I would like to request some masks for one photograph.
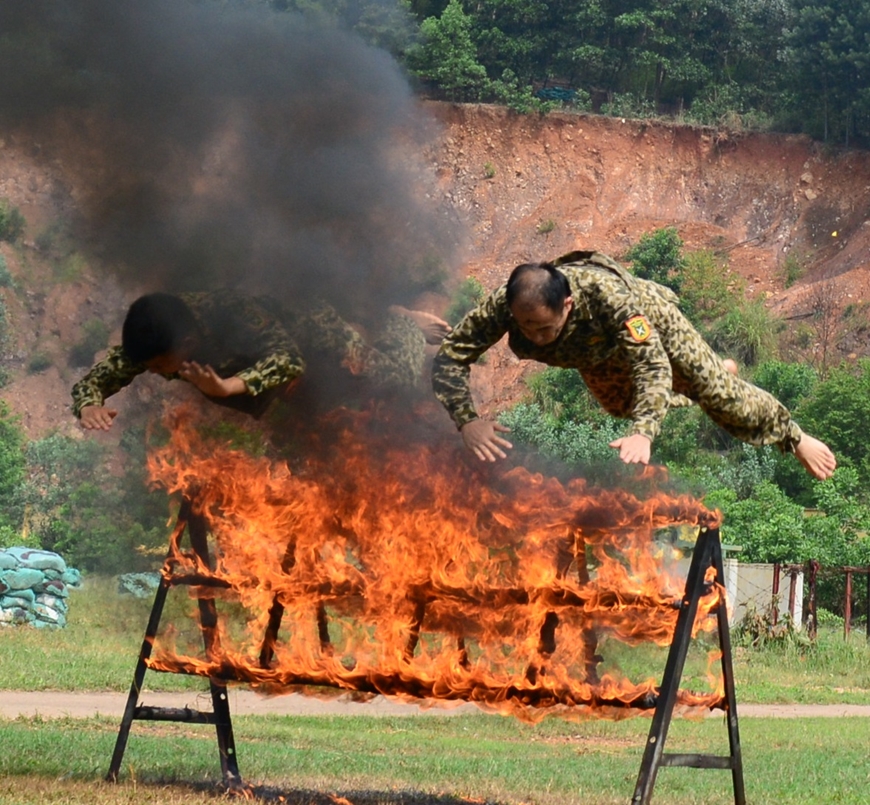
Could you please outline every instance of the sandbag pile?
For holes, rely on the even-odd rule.
[[[62,627],[66,625],[66,618],[70,588],[81,587],[81,573],[76,569],[68,568],[63,558],[54,552],[20,547],[13,547],[0,551],[0,626],[27,624],[37,627]]]

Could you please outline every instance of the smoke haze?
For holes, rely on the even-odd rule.
[[[0,9],[0,119],[5,128],[46,141],[46,158],[59,159],[76,200],[79,233],[122,280],[146,290],[179,290],[229,286],[295,303],[310,293],[323,295],[346,313],[370,319],[392,302],[405,302],[434,278],[436,264],[448,265],[457,236],[444,213],[425,198],[427,175],[420,156],[430,132],[393,57],[346,31],[314,24],[294,14],[189,0],[3,0]]]

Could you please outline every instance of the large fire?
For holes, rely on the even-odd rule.
[[[528,719],[624,707],[651,707],[657,688],[653,678],[637,683],[598,671],[600,639],[668,645],[673,633],[685,580],[665,569],[656,532],[671,525],[715,526],[716,516],[691,497],[657,493],[643,501],[626,490],[591,488],[582,478],[564,482],[516,467],[483,465],[459,451],[455,441],[410,441],[374,414],[342,411],[320,424],[317,448],[290,465],[203,440],[190,410],[171,414],[169,443],[151,453],[148,466],[153,483],[187,498],[206,522],[214,543],[212,568],[179,546],[183,522],[176,529],[163,573],[172,578],[194,574],[212,582],[190,588],[195,596],[216,596],[237,602],[248,621],[243,638],[227,617],[220,622],[218,644],[210,657],[181,655],[163,633],[148,667],[242,681],[268,694],[327,687],[364,696],[380,693],[429,702],[469,701]],[[702,601],[694,629],[712,630],[720,590],[713,587]],[[679,704],[712,706],[722,699],[719,689],[702,694],[681,692]],[[264,642],[271,621],[277,639]]]

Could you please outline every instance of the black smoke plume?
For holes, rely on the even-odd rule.
[[[61,163],[76,198],[79,232],[102,262],[136,288],[171,290],[236,287],[292,303],[316,293],[361,321],[375,317],[391,302],[406,303],[449,266],[457,232],[426,197],[427,172],[420,156],[431,131],[393,57],[334,25],[317,25],[292,13],[278,13],[264,5],[245,7],[205,0],[1,0],[0,11],[0,124],[8,131],[40,138],[45,157]]]

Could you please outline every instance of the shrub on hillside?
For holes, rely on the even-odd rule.
[[[18,208],[10,204],[6,199],[0,200],[0,240],[13,243],[23,234],[26,223],[24,217]]]

